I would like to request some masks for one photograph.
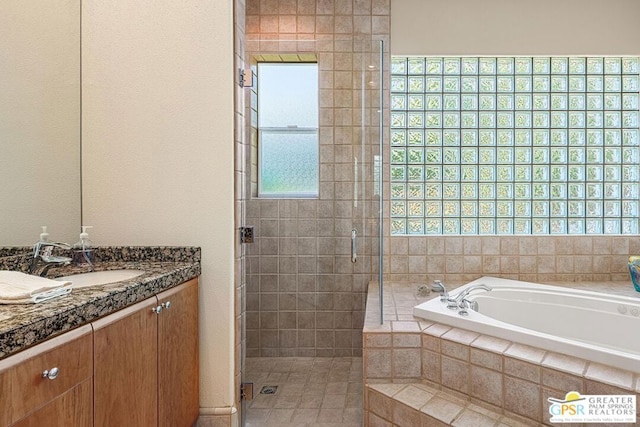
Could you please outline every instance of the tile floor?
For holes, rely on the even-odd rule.
[[[284,357],[273,358],[246,358],[244,382],[254,382],[254,399],[246,404],[245,427],[360,427],[363,423],[363,413],[362,358],[356,357],[322,358]],[[259,394],[263,386],[279,386],[274,394]]]

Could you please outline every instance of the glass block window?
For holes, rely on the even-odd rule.
[[[317,197],[319,184],[318,107],[318,68],[316,63],[259,63],[257,69],[258,93],[258,192],[260,197]]]
[[[639,57],[393,57],[391,67],[390,202],[391,234],[460,234],[464,235],[547,234],[637,234],[639,209]]]

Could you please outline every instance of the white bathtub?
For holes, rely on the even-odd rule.
[[[445,304],[438,297],[414,307],[414,315],[421,318],[536,347],[640,373],[640,298],[627,297],[490,277],[482,277],[451,292],[453,296],[470,286],[481,283],[493,287],[492,291],[473,291],[468,298],[478,303],[478,312],[468,310],[469,316],[461,316],[454,310],[447,309]]]

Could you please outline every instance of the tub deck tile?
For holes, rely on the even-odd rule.
[[[437,337],[441,337],[444,334],[451,329],[451,328],[452,327],[441,324],[435,324],[423,330],[423,333]]]
[[[400,391],[394,395],[395,398],[401,401],[412,408],[418,410],[426,404],[429,400],[435,396],[435,391],[428,391],[422,387],[416,387],[415,385],[409,384]]]
[[[421,409],[422,412],[448,425],[453,421],[464,408],[464,402],[454,401],[441,397],[442,394],[435,396],[426,403]]]
[[[589,365],[585,377],[589,379],[605,383],[616,387],[620,387],[626,389],[632,389],[634,385],[634,375],[630,372],[592,362]]]
[[[537,348],[517,343],[513,343],[504,353],[505,356],[509,356],[518,359],[528,362],[536,364],[540,364],[544,357],[546,352],[544,350]]]
[[[481,335],[470,344],[473,347],[489,351],[495,353],[504,353],[507,349],[512,343],[509,341],[499,338],[485,335]]]
[[[588,363],[584,360],[553,352],[549,352],[543,360],[542,366],[552,368],[580,376],[584,375],[587,364]]]
[[[391,327],[393,332],[421,332],[420,326],[418,322],[414,320],[410,321],[391,321]]]
[[[480,336],[480,334],[463,329],[457,328],[453,328],[444,334],[443,333],[442,338],[459,343],[464,344],[468,346]]]

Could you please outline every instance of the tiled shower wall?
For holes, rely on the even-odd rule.
[[[640,255],[640,238],[625,236],[397,236],[390,237],[385,237],[384,264],[385,279],[396,282],[429,282],[438,279],[453,283],[463,283],[484,276],[496,276],[536,282],[566,281],[570,282],[624,280],[630,279],[627,264],[629,255]]]
[[[353,92],[357,49],[353,41],[363,35],[389,42],[389,0],[248,0],[246,6],[246,64],[250,64],[256,55],[269,55],[312,54],[317,58],[320,71],[320,198],[316,200],[263,200],[254,198],[256,181],[256,134],[250,123],[256,119],[250,112],[245,113],[246,143],[242,148],[247,154],[246,174],[253,174],[242,190],[248,200],[245,224],[255,226],[256,242],[246,248],[247,290],[246,296],[247,356],[326,356],[359,355],[361,351],[361,331],[366,284],[373,277],[367,264],[350,265],[348,252],[351,210],[345,196],[354,185],[348,173],[358,137],[360,112]],[[629,255],[640,255],[640,239],[627,236],[390,236],[389,217],[384,218],[384,279],[396,282],[429,282],[435,279],[459,283],[490,275],[540,282],[564,281],[628,280],[627,259]],[[389,211],[389,184],[385,184],[385,216]],[[245,91],[247,111],[251,105],[251,91]],[[388,106],[389,91],[385,87],[385,110]],[[390,175],[385,161],[385,178]],[[385,70],[385,86],[390,79]],[[388,64],[389,53],[385,51],[385,60]]]
[[[362,332],[367,286],[377,270],[376,223],[377,207],[370,192],[373,185],[368,183],[364,201],[355,206],[352,201],[354,188],[354,157],[371,158],[371,147],[362,152],[363,124],[371,125],[372,106],[366,100],[364,116],[361,101],[364,52],[368,50],[367,42],[372,39],[388,41],[390,0],[246,0],[246,63],[253,63],[258,58],[284,61],[311,55],[317,59],[319,71],[320,194],[318,199],[260,199],[255,197],[256,174],[251,180],[251,188],[246,188],[248,198],[245,224],[255,226],[255,243],[247,246],[247,356],[360,356],[362,352]],[[247,135],[252,145],[248,167],[255,171],[256,146],[255,113],[249,107],[256,102],[247,90]],[[355,223],[359,229],[362,237],[358,262],[352,265],[350,257],[350,235]]]

